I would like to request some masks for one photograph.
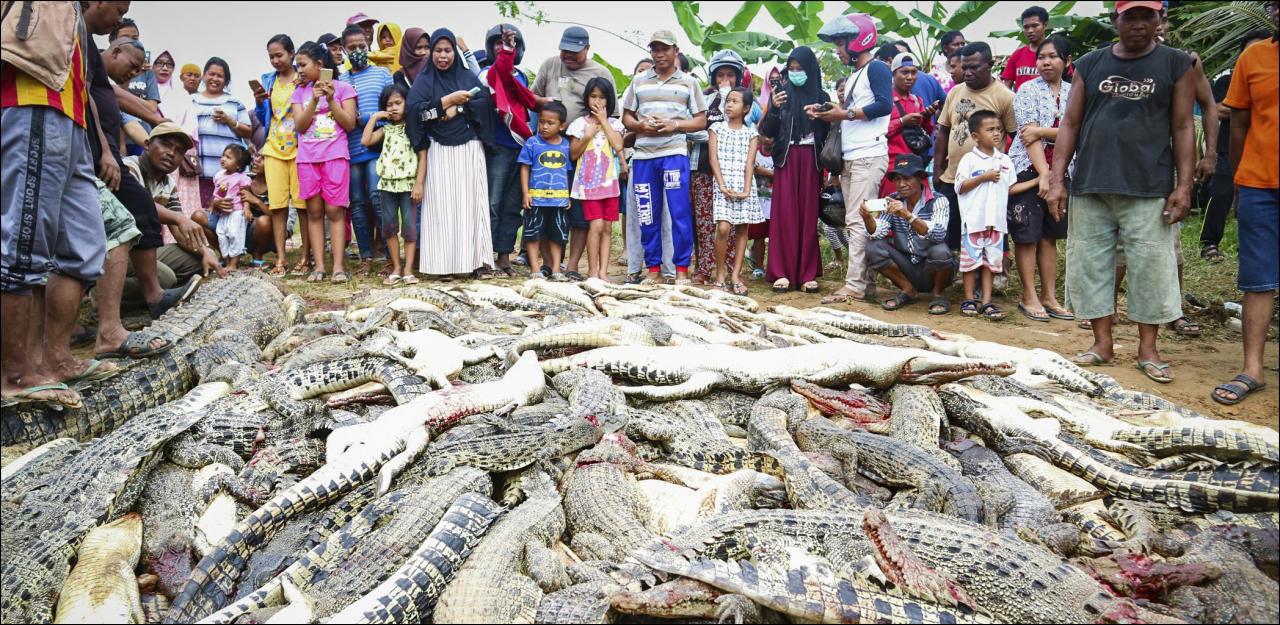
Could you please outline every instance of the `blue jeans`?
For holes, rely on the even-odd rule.
[[[494,145],[485,149],[487,160],[492,249],[498,254],[511,253],[515,247],[516,235],[522,224],[522,193],[520,185],[518,158],[520,149]]]
[[[1237,211],[1239,226],[1239,261],[1238,288],[1244,292],[1267,292],[1276,290],[1280,281],[1280,214],[1280,190],[1239,186],[1239,203]]]
[[[364,162],[351,164],[350,183],[350,204],[349,211],[352,227],[362,260],[374,257],[374,228],[380,225],[379,207],[381,202],[377,188],[379,178],[376,172],[376,158]]]

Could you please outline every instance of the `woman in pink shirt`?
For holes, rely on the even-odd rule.
[[[325,45],[309,42],[300,47],[295,56],[295,63],[303,84],[296,88],[292,98],[293,117],[298,134],[297,165],[300,197],[306,201],[307,207],[303,221],[308,229],[315,269],[307,278],[308,282],[324,281],[324,217],[329,219],[334,283],[344,282],[350,279],[343,266],[346,243],[346,209],[349,203],[349,187],[350,173],[347,133],[354,128],[356,121],[356,92],[349,83],[332,80],[337,68]],[[324,69],[331,71],[327,77],[321,75]]]

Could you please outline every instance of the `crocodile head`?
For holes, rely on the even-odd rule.
[[[881,421],[889,417],[889,405],[865,392],[853,389],[842,391],[829,389],[801,380],[792,380],[790,384],[792,390],[804,397],[825,416],[840,415],[860,423]]]
[[[942,384],[978,375],[1008,376],[1014,373],[1016,369],[1012,364],[1005,362],[982,361],[958,358],[941,355],[932,354],[913,357],[903,365],[899,373],[898,380],[903,383],[935,385]]]

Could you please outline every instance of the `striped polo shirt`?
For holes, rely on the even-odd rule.
[[[707,109],[698,82],[691,76],[677,69],[670,77],[664,80],[660,79],[653,68],[635,79],[623,94],[623,110],[634,112],[637,118],[652,117],[663,119],[688,120]],[[687,156],[687,139],[685,133],[675,133],[667,136],[639,136],[635,143],[635,158],[643,160],[672,156]]]
[[[391,75],[386,68],[370,65],[362,71],[345,73],[338,79],[351,85],[355,89],[357,98],[357,115],[356,126],[348,134],[350,162],[354,164],[366,162],[379,157],[379,151],[365,147],[361,142],[363,130],[372,114],[379,110],[379,102],[382,90],[393,83]]]
[[[6,63],[0,73],[0,108],[23,106],[45,106],[53,108],[61,112],[83,128],[87,128],[88,94],[88,86],[84,61],[79,38],[77,37],[71,59],[70,71],[61,91],[50,89],[36,79]]]

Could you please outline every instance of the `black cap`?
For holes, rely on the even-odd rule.
[[[564,30],[559,48],[560,50],[574,52],[580,52],[589,45],[589,35],[587,29],[577,26],[572,26]]]
[[[319,43],[327,46],[338,39],[338,37],[331,33],[325,33],[318,38],[317,41]]]
[[[893,159],[889,173],[890,175],[909,176],[925,173],[926,169],[923,161],[920,156],[913,154],[900,154]]]

